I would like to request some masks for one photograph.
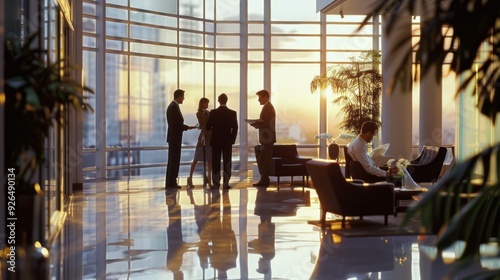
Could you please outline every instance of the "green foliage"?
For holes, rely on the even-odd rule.
[[[412,47],[420,64],[422,73],[415,73],[415,79],[420,75],[426,75],[433,66],[437,69],[436,79],[442,79],[442,65],[451,59],[451,70],[462,80],[457,92],[468,91],[477,96],[477,106],[479,111],[494,123],[500,109],[500,0],[459,0],[439,1],[413,0],[388,0],[379,2],[367,16],[360,28],[366,24],[373,16],[386,15],[388,32],[392,31],[399,16],[409,16],[402,10],[408,10],[410,15],[418,14],[425,20],[422,24],[420,41]],[[425,197],[406,214],[405,223],[413,216],[420,215],[424,228],[438,235],[437,247],[440,251],[459,240],[465,241],[466,245],[460,262],[478,258],[480,245],[487,242],[498,242],[500,235],[500,146],[498,142],[473,157],[460,163],[441,179]],[[470,276],[470,279],[500,279],[500,270],[493,270]],[[406,66],[402,61],[393,80],[397,84],[406,73]]]
[[[381,56],[379,51],[364,51],[358,58],[350,57],[351,64],[343,65],[330,66],[325,73],[314,77],[311,83],[310,89],[312,93],[316,92],[318,89],[322,91],[330,87],[335,95],[339,95],[333,101],[334,104],[340,105],[341,109],[338,113],[343,115],[343,120],[340,124],[340,130],[354,134],[358,134],[362,123],[366,121],[372,121],[376,123],[380,126],[382,82],[382,77],[380,71]]]
[[[49,136],[50,128],[57,124],[63,124],[63,114],[68,110],[70,106],[77,110],[87,111],[92,109],[84,100],[83,91],[93,92],[90,89],[81,85],[67,76],[72,69],[63,61],[47,62],[48,52],[33,46],[38,35],[36,34],[27,39],[22,45],[18,40],[7,39],[5,49],[5,93],[6,97],[5,104],[5,164],[10,168],[16,168],[16,178],[22,186],[29,185],[33,180],[39,168],[46,160],[45,144]]]

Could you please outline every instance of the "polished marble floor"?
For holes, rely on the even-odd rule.
[[[52,251],[53,256],[59,252],[64,256],[53,257],[53,269],[59,268],[60,276],[53,279],[425,279],[442,279],[456,265],[451,261],[460,250],[459,245],[439,257],[432,246],[433,236],[396,235],[361,237],[346,237],[334,234],[308,222],[319,218],[320,211],[316,193],[313,188],[289,187],[289,183],[282,182],[279,190],[274,186],[262,190],[251,186],[251,178],[233,176],[231,190],[205,190],[201,188],[201,180],[196,188],[164,191],[164,177],[158,176],[85,183],[83,192],[72,195],[60,248]],[[479,263],[461,271],[463,275],[481,268]]]

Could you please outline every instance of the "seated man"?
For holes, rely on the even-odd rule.
[[[368,153],[367,144],[371,142],[377,133],[378,131],[378,127],[374,122],[368,121],[363,123],[361,128],[361,132],[348,146],[348,152],[351,157],[354,161],[358,161],[366,172],[372,175],[380,177],[380,181],[384,181],[393,182],[392,176],[398,173],[399,168],[394,166],[389,168],[390,169],[386,171],[376,166],[373,160]],[[403,171],[405,175],[405,181],[407,186],[411,188],[419,187],[414,181],[408,172],[404,167]]]

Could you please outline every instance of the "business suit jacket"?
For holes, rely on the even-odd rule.
[[[259,123],[259,144],[271,144],[276,143],[276,129],[275,125],[276,121],[276,115],[274,107],[271,103],[270,101],[263,105],[260,115],[261,123]]]
[[[226,106],[219,106],[218,108],[211,111],[206,126],[207,130],[212,130],[211,140],[210,143],[212,147],[216,146],[221,147],[230,145],[234,144],[237,136],[238,129],[237,116],[236,111],[230,109]]]
[[[182,143],[182,137],[183,131],[186,131],[189,127],[184,124],[184,119],[182,114],[178,102],[172,101],[167,108],[166,115],[168,127],[167,134],[167,143]]]

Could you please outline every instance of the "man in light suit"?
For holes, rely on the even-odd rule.
[[[276,119],[276,115],[274,107],[270,101],[270,93],[266,90],[261,90],[256,93],[258,96],[258,100],[261,105],[263,105],[260,115],[260,121],[250,124],[259,130],[259,141],[260,145],[255,146],[255,152],[261,178],[257,183],[253,184],[253,186],[262,187],[267,187],[270,181],[269,176],[271,168],[274,142],[276,142],[276,130],[275,125]]]
[[[223,189],[230,189],[229,182],[231,175],[232,146],[235,142],[238,130],[237,116],[236,111],[230,109],[226,106],[228,98],[226,94],[224,92],[218,97],[219,107],[211,111],[205,128],[212,131],[211,141],[212,151],[212,174],[213,188],[220,188],[220,180],[221,176],[220,173],[221,153],[223,160]]]
[[[195,128],[195,126],[189,126],[184,124],[184,119],[179,105],[183,103],[184,97],[184,90],[180,89],[174,90],[174,100],[169,105],[166,112],[166,116],[168,128],[167,135],[167,143],[169,144],[168,155],[168,162],[166,174],[165,188],[182,188],[177,183],[177,177],[178,177],[181,154],[182,136],[184,131]]]

